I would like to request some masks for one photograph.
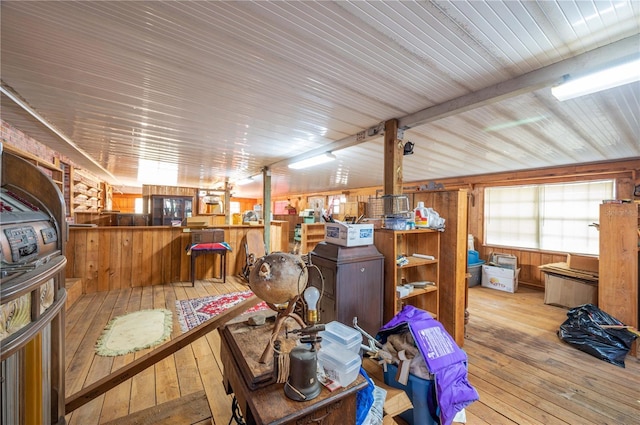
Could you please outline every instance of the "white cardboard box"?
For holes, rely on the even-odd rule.
[[[373,224],[349,224],[339,223],[325,223],[325,241],[334,244],[348,247],[357,246],[369,245],[373,244]]]
[[[515,293],[518,288],[518,276],[520,269],[514,270],[506,268],[486,265],[482,265],[482,275],[481,286],[499,290],[511,293]]]

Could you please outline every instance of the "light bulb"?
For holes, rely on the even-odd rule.
[[[310,286],[304,290],[303,297],[308,307],[307,319],[311,324],[315,324],[318,320],[317,303],[320,297],[320,292],[316,287]]]

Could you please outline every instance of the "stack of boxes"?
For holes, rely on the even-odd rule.
[[[598,299],[599,261],[598,257],[567,254],[567,262],[546,264],[539,267],[545,276],[545,296],[544,303],[567,308],[572,308],[584,304],[592,304],[597,305]]]
[[[511,293],[515,293],[518,288],[518,275],[520,270],[517,266],[517,258],[512,254],[490,253],[488,264],[482,265],[482,286]]]

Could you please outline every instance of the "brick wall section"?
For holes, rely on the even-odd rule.
[[[0,140],[5,143],[21,150],[32,154],[50,163],[54,163],[56,158],[65,163],[75,168],[80,168],[67,157],[39,142],[27,134],[17,129],[4,120],[0,119]],[[47,170],[41,169],[46,174],[51,175]],[[96,176],[95,181],[101,181]],[[92,175],[92,174],[85,171],[86,174]]]

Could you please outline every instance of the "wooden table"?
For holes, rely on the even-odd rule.
[[[227,394],[234,393],[247,425],[294,425],[305,424],[344,425],[355,424],[356,412],[356,392],[367,386],[366,380],[359,374],[357,379],[347,387],[330,392],[323,387],[320,395],[311,401],[301,402],[291,400],[284,394],[284,384],[271,383],[251,391],[244,375],[262,374],[269,366],[261,365],[257,362],[271,334],[273,323],[258,327],[249,327],[244,323],[230,324],[221,329],[221,356],[224,368],[223,381]]]

